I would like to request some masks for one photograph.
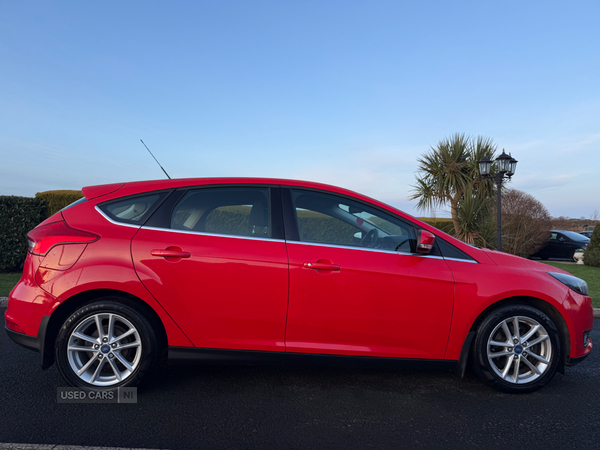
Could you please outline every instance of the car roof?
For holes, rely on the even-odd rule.
[[[126,190],[128,195],[133,193],[192,186],[213,185],[244,184],[251,185],[255,184],[260,185],[280,185],[301,187],[325,190],[367,199],[373,201],[377,201],[353,191],[335,186],[322,183],[290,179],[249,177],[216,177],[214,178],[190,178],[168,179],[138,181],[117,183],[102,185],[87,186],[82,188],[83,194],[88,200],[103,195],[115,192],[122,189]]]

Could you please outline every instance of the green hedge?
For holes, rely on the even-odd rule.
[[[453,219],[437,218],[432,218],[418,217],[418,219],[452,236],[456,235],[455,234],[454,226],[452,220]]]
[[[331,243],[340,245],[351,244],[354,240],[354,235],[358,230],[354,227],[339,220],[315,211],[298,210],[297,213],[300,238],[305,241]]]
[[[13,196],[0,196],[0,272],[6,272],[22,270],[27,252],[27,241],[26,236],[28,232],[48,217],[48,207],[45,201],[39,198],[32,198]]]
[[[48,211],[49,217],[67,206],[83,197],[82,192],[77,190],[54,190],[52,191],[48,191],[36,193],[35,197],[46,201],[48,205]]]

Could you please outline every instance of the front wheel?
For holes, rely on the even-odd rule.
[[[480,324],[474,345],[474,371],[485,382],[499,390],[510,393],[524,393],[536,391],[545,385],[554,377],[562,356],[559,336],[555,325],[549,317],[538,309],[525,305],[508,305],[493,312]]]
[[[140,380],[156,363],[160,354],[157,336],[148,320],[133,306],[118,298],[108,297],[83,306],[77,310],[65,321],[58,334],[55,349],[55,354],[58,368],[65,379],[71,386],[98,389],[112,388],[136,385]]]

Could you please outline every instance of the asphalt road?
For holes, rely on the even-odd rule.
[[[543,390],[527,395],[506,395],[488,388],[471,375],[461,381],[448,372],[284,367],[162,367],[138,388],[138,404],[57,404],[57,387],[65,385],[55,367],[43,372],[39,367],[38,355],[14,345],[2,331],[0,335],[0,442],[179,449],[196,448],[250,449],[365,448],[457,448],[595,449],[600,448],[600,355],[598,349],[583,363],[567,370],[566,376],[559,375]],[[597,318],[592,338],[600,346],[600,322]]]

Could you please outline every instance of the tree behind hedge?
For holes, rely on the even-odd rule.
[[[9,272],[22,270],[27,252],[27,241],[26,236],[28,232],[48,217],[48,207],[45,201],[39,198],[32,198],[13,196],[0,196],[0,272]]]
[[[53,191],[48,191],[36,193],[35,197],[45,200],[48,205],[48,214],[50,216],[79,199],[83,197],[82,191],[74,190],[51,190]]]
[[[502,193],[502,248],[504,252],[527,258],[539,251],[546,243],[550,237],[551,219],[548,211],[542,203],[529,194],[515,189],[508,189]],[[491,213],[486,222],[485,230],[482,235],[487,234],[487,247],[496,248],[496,207],[493,203]]]
[[[584,264],[590,266],[596,267],[600,267],[600,226],[597,225],[594,230],[591,236],[590,241],[584,253]]]

